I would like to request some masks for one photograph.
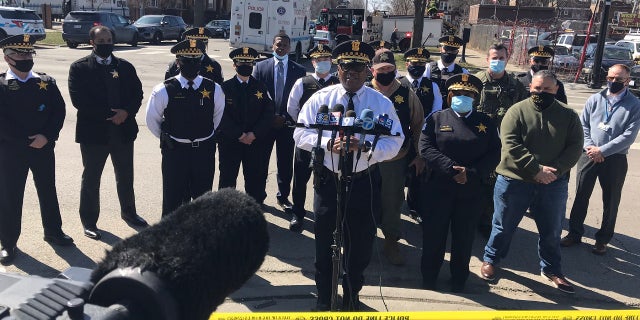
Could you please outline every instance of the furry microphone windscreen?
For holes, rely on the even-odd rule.
[[[177,302],[181,319],[207,319],[229,294],[241,287],[258,269],[264,261],[269,243],[267,224],[260,206],[250,196],[229,188],[216,192],[209,192],[169,214],[158,223],[116,244],[92,273],[91,280],[96,283],[109,272],[117,268],[138,267],[143,271],[153,272],[163,281]]]

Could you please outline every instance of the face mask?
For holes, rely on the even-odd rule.
[[[531,98],[534,103],[539,107],[544,108],[548,107],[553,103],[555,99],[555,95],[547,92],[533,93],[532,91],[531,96]]]
[[[324,74],[329,72],[331,68],[331,62],[329,61],[318,61],[317,63],[316,61],[315,69],[316,73],[320,74]]]
[[[94,52],[99,56],[103,58],[108,58],[112,53],[114,45],[112,44],[96,44],[94,48]]]
[[[375,77],[376,81],[382,85],[385,86],[387,86],[392,83],[392,82],[395,78],[395,72],[391,72],[387,73],[377,73],[377,75]]]
[[[531,70],[535,73],[542,70],[548,70],[549,67],[547,66],[535,64],[531,66]]]
[[[426,69],[426,66],[414,66],[410,65],[407,69],[408,72],[411,77],[415,79],[420,79],[424,73]]]
[[[274,52],[273,50],[273,53],[272,53],[275,58],[276,56],[276,59],[281,60],[285,59],[286,57],[286,55],[282,56],[278,55],[275,50]]]
[[[454,62],[455,58],[456,58],[457,54],[449,53],[442,53],[441,56],[441,58],[443,62],[448,64]]]
[[[621,91],[625,86],[625,84],[620,82],[615,82],[607,81],[607,86],[610,92],[614,94],[615,94]]]
[[[253,66],[251,65],[240,65],[236,67],[236,69],[237,73],[241,76],[246,77],[250,76],[253,70]]]
[[[200,61],[198,58],[197,62],[193,62],[191,61],[187,62],[185,61],[181,61],[180,68],[180,72],[182,76],[188,79],[192,79],[196,78],[200,69]]]
[[[451,107],[455,112],[460,113],[466,113],[471,112],[474,99],[470,97],[466,96],[453,96],[452,99],[451,103]]]
[[[32,68],[34,64],[34,62],[32,59],[24,60],[15,60],[10,58],[14,63],[15,64],[14,66],[18,71],[23,72],[29,72]]]
[[[489,64],[490,70],[494,73],[500,73],[504,71],[505,70],[506,62],[507,61],[501,60],[490,60],[490,66]]]

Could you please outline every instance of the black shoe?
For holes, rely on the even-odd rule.
[[[291,231],[299,233],[302,232],[303,228],[304,217],[298,217],[297,215],[293,215],[293,216],[290,222],[289,228]]]
[[[101,238],[101,234],[97,228],[85,228],[84,231],[84,235],[89,238],[96,240],[102,239]]]
[[[17,247],[13,247],[7,248],[3,247],[0,251],[0,263],[3,265],[7,265],[11,263],[15,258],[17,254]]]
[[[343,311],[360,311],[360,305],[359,296],[360,295],[356,294],[352,297],[348,295],[343,296],[342,312]]]
[[[67,235],[63,233],[59,235],[55,236],[45,235],[43,240],[51,244],[63,246],[69,246],[73,245],[74,241],[72,238]]]
[[[288,212],[291,212],[293,205],[287,198],[284,198],[278,197],[277,200],[278,205]]]
[[[321,312],[327,312],[331,310],[330,307],[331,306],[327,303],[325,303],[318,301],[314,310],[312,311]]]
[[[124,215],[125,214],[121,215],[121,217],[126,222],[135,226],[144,227],[148,226],[148,223],[143,218],[136,214],[128,215]]]

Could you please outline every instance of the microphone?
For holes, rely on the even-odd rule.
[[[361,156],[361,153],[365,143],[366,131],[369,131],[373,129],[375,124],[373,119],[374,115],[372,110],[366,108],[362,110],[360,117],[361,126],[362,130],[360,136],[357,156],[356,159],[359,160]]]
[[[337,125],[340,126],[342,125],[343,116],[344,110],[344,106],[341,104],[335,104],[331,111],[332,117],[330,118],[337,118]],[[339,129],[337,126],[333,131],[332,129],[331,141],[335,141],[336,136]]]
[[[389,118],[388,114],[379,114],[374,121],[376,129],[376,133],[375,137],[373,141],[371,150],[369,151],[367,161],[370,160],[377,145],[380,136],[382,131],[390,131],[393,125],[393,119]]]
[[[311,154],[311,160],[308,167],[312,168],[319,158],[324,158],[324,150],[321,146],[321,141],[323,130],[321,126],[317,127],[318,133],[317,142]],[[330,118],[328,106],[324,104],[319,107],[318,112],[316,116],[316,124],[325,125],[330,125]],[[323,151],[319,154],[316,154],[320,151]]]
[[[346,137],[345,141],[342,142],[344,146],[344,157],[348,157],[349,150],[350,146],[350,137],[352,133],[352,130],[344,127],[349,126],[354,126],[355,122],[356,114],[354,110],[348,110],[345,114],[344,119],[338,124],[341,126],[340,131],[340,137]],[[338,169],[342,172],[342,162],[339,162]],[[351,168],[349,168],[347,172],[350,172]]]
[[[168,315],[162,315],[168,307],[161,304],[146,304],[151,299],[144,293],[153,292],[168,293],[175,300],[176,319],[207,319],[229,294],[241,287],[258,269],[263,262],[269,245],[269,238],[266,221],[260,206],[248,195],[232,189],[224,189],[217,192],[209,192],[189,203],[180,207],[156,224],[116,244],[91,274],[91,281],[96,284],[89,297],[89,302],[100,306],[125,305],[136,311],[141,311],[141,316],[135,319],[169,319]],[[160,282],[166,290],[156,290]],[[146,291],[136,290],[145,285]],[[154,298],[156,302],[164,299]]]

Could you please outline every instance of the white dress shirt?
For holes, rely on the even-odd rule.
[[[296,80],[291,90],[288,100],[287,107],[287,111],[294,120],[298,118],[298,115],[302,107],[299,103],[302,96],[304,92],[303,77]],[[311,74],[315,79],[319,81],[320,77],[315,73]],[[331,77],[330,73],[323,78],[327,82]]]
[[[108,65],[111,64],[112,59],[111,56],[105,59],[98,56],[96,56],[96,60],[98,64]]]
[[[432,90],[434,98],[433,105],[429,114],[425,114],[425,119],[433,113],[437,111],[442,110],[443,99],[441,95],[437,93],[441,92],[440,91],[439,87],[435,81],[432,81]],[[414,80],[416,80],[420,81],[422,79],[416,79],[412,78],[410,74],[407,73],[406,78],[409,82],[410,83],[412,84]]]
[[[278,72],[278,62],[282,61],[284,70],[284,75],[283,84],[286,84],[287,73],[288,61],[288,54],[286,54],[284,59],[280,60],[275,57],[271,58],[274,59],[274,68],[273,72],[274,78],[273,77],[274,83],[273,81],[274,90],[275,90],[277,82]]]
[[[392,135],[398,133],[398,136],[380,136],[375,150],[369,162],[366,161],[367,155],[363,154],[358,162],[354,159],[354,173],[363,171],[375,163],[391,159],[398,154],[404,140],[401,124],[391,100],[372,88],[363,85],[353,98],[356,114],[359,115],[363,109],[367,108],[373,111],[375,116],[386,113],[393,122],[391,130]],[[349,98],[343,86],[339,84],[323,88],[314,94],[304,105],[298,116],[298,123],[314,124],[319,107],[324,104],[332,107],[339,103],[347,107]],[[297,147],[309,151],[317,144],[318,134],[316,129],[295,128],[294,137]],[[327,150],[326,146],[331,137],[332,131],[323,131],[320,146],[325,149],[324,166],[334,172],[338,172],[339,155]],[[372,143],[375,136],[367,135],[365,140]]]
[[[8,71],[6,73],[6,80],[16,79],[17,80],[24,83],[28,81],[29,79],[34,78],[41,78],[38,74],[33,72],[30,70],[26,78],[24,79],[21,78],[17,75],[10,69],[8,69]]]
[[[454,68],[455,64],[455,63],[450,64],[448,67],[445,67],[441,60],[438,60],[437,63],[439,69],[443,71],[445,70],[450,73],[451,71],[452,73]],[[431,78],[431,64],[427,62],[425,71],[423,75],[425,77]],[[467,69],[462,67],[463,73],[467,74],[469,73]]]
[[[146,108],[146,123],[148,128],[155,136],[159,138],[161,134],[161,126],[164,116],[164,111],[168,105],[169,99],[164,82],[154,86]],[[213,117],[214,129],[218,127],[224,112],[225,102],[225,96],[220,86],[214,82],[215,90],[213,98],[214,106],[214,112]],[[215,134],[213,130],[209,136],[196,139],[192,141],[184,138],[171,136],[171,138],[179,142],[187,143],[206,140],[210,138]],[[180,74],[174,77],[179,81],[182,88],[188,88],[188,80]],[[193,81],[193,87],[197,90],[203,82],[203,76],[197,76]]]

